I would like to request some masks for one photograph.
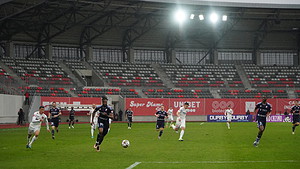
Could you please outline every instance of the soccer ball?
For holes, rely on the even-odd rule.
[[[121,144],[123,148],[126,148],[130,146],[130,142],[127,140],[123,140]]]

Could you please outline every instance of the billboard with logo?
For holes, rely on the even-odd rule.
[[[261,99],[196,99],[194,98],[190,99],[186,98],[180,99],[170,98],[158,98],[160,99],[152,98],[126,98],[126,105],[125,109],[131,107],[135,113],[135,115],[143,116],[147,116],[152,115],[157,111],[160,105],[164,105],[166,109],[172,106],[174,110],[174,114],[182,106],[184,102],[189,102],[190,106],[188,113],[188,115],[224,115],[225,110],[229,105],[234,110],[234,114],[239,115],[245,115],[248,110],[253,115],[254,110],[257,103],[261,102]],[[293,105],[293,99],[268,99],[268,101],[272,106],[272,115],[282,115],[286,111],[290,112],[290,109]]]

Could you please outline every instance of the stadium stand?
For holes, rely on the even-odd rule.
[[[300,69],[299,67],[289,66],[259,66],[252,64],[245,64],[243,66],[250,82],[252,86],[252,87],[263,88],[267,88],[271,87],[274,88],[295,87],[300,87]]]
[[[32,96],[44,96],[61,97],[71,97],[71,95],[63,88],[57,88],[53,87],[49,88],[41,87],[33,86],[35,87],[29,86],[25,86],[27,87],[19,87],[20,90],[24,93],[26,91]]]
[[[155,71],[151,66],[150,64],[143,64],[121,63],[100,63],[90,62],[90,63],[93,67],[94,70],[99,73],[100,76],[107,81],[110,86],[164,86],[163,82],[161,80],[158,76]]]
[[[69,60],[71,61],[67,60],[69,61],[63,62],[73,71],[75,71],[77,69],[87,69],[86,66],[81,62],[83,61],[79,61]]]
[[[220,88],[226,87],[225,83],[227,82],[230,87],[236,87],[240,88],[243,87],[243,83],[237,73],[234,65],[185,65],[165,64],[161,64],[161,67],[165,70],[167,74],[174,84],[178,87],[206,87],[215,88],[222,87]]]
[[[221,89],[219,93],[222,98],[260,98],[265,96],[269,98],[288,98],[288,94],[287,94],[286,90],[231,90]]]
[[[111,88],[72,88],[71,90],[79,97],[100,97],[104,95],[120,95],[124,97],[136,98],[140,97],[139,96],[135,89],[129,89]]]
[[[202,90],[196,90],[178,89],[170,89],[164,88],[166,89],[144,89],[143,92],[146,95],[150,98],[213,98],[213,97],[209,90],[206,89]]]
[[[23,80],[28,84],[45,85],[47,86],[52,85],[73,85],[72,81],[66,73],[58,66],[57,62],[48,60],[49,59],[39,59],[35,58],[31,59],[14,59],[6,58],[1,60],[18,75]]]

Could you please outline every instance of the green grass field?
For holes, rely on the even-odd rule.
[[[70,168],[74,169],[79,168],[100,168],[104,169],[113,168],[126,168],[138,161],[136,169],[143,168],[181,168],[214,168],[218,169],[223,168],[241,168],[245,169],[252,168],[258,169],[259,168],[281,168],[291,169],[300,167],[300,127],[296,129],[296,135],[291,135],[291,123],[269,123],[258,148],[251,146],[257,134],[256,123],[233,123],[231,131],[227,129],[225,123],[205,123],[201,126],[199,122],[192,123],[187,123],[187,128],[184,137],[184,142],[178,142],[179,135],[169,128],[166,128],[161,140],[157,139],[158,133],[154,130],[155,123],[134,123],[131,130],[127,130],[127,124],[123,123],[113,123],[111,131],[106,137],[101,147],[101,152],[96,152],[92,147],[96,139],[90,139],[90,128],[89,124],[79,124],[75,125],[75,129],[68,129],[67,125],[61,125],[55,140],[51,140],[51,134],[46,131],[46,127],[43,127],[38,140],[33,144],[32,149],[25,149],[26,142],[27,128],[5,129],[0,129],[0,169],[23,168]],[[128,148],[124,148],[120,146],[123,139],[128,139],[132,145]]]

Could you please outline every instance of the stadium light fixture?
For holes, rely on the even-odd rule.
[[[199,16],[199,20],[202,20],[200,21],[204,20],[204,15],[200,14]]]
[[[175,14],[175,20],[179,23],[181,24],[182,23],[186,20],[187,16],[188,15],[184,12],[186,11],[181,10],[178,10]]]
[[[223,15],[222,17],[222,21],[227,21],[227,15]]]
[[[219,17],[216,13],[212,13],[210,16],[210,20],[213,24],[214,23],[218,22],[219,18]]]
[[[192,14],[190,15],[190,19],[194,19],[194,16],[196,15]]]

